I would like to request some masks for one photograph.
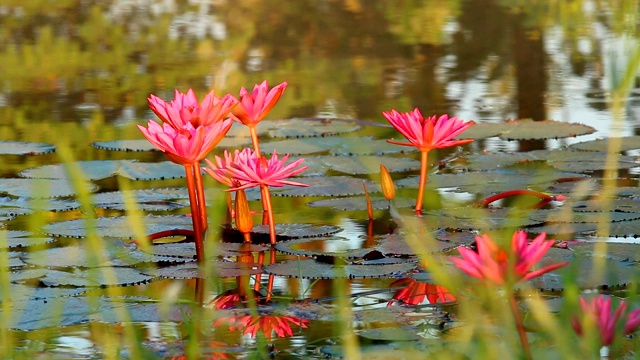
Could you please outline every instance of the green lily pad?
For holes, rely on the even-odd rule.
[[[55,239],[48,237],[38,237],[27,231],[13,230],[0,230],[0,249],[16,249],[21,248],[41,246],[47,244],[53,243]]]
[[[133,162],[130,160],[95,160],[93,161],[79,161],[74,163],[73,165],[79,168],[82,172],[84,179],[89,180],[98,180],[107,178],[115,175],[120,167],[127,163]],[[69,175],[67,171],[67,167],[63,164],[56,164],[52,165],[45,165],[24,170],[19,173],[20,176],[27,178],[65,179],[68,179]]]
[[[351,120],[346,120],[323,118],[295,118],[293,119],[271,120],[263,121],[260,124],[267,128],[269,136],[275,138],[290,138],[313,137],[320,137],[331,136],[356,131],[362,129],[362,126]]]
[[[130,220],[125,217],[102,217],[89,221],[82,219],[78,219],[47,224],[43,229],[44,233],[54,236],[77,238],[82,238],[87,236],[87,226],[91,226],[99,237],[112,237],[126,239],[132,239],[134,233],[130,224]],[[179,229],[192,230],[192,218],[185,216],[147,216],[140,219],[146,235],[167,231]]]
[[[169,211],[189,207],[189,197],[187,188],[162,188],[158,189],[146,189],[127,191],[119,191],[94,194],[93,199],[94,206],[99,208],[119,210],[126,210],[125,196],[130,197],[135,202],[139,209],[147,211]],[[226,196],[226,193],[219,189],[213,188],[205,189],[205,199],[211,199],[221,196]]]
[[[102,141],[93,142],[91,145],[99,149],[113,151],[137,152],[160,151],[146,139],[135,139],[133,140],[124,140]],[[249,137],[224,137],[216,146],[216,148],[231,148],[244,147],[250,145],[251,141]]]
[[[149,250],[153,254],[160,256],[176,257],[180,257],[188,259],[195,259],[196,254],[195,249],[195,244],[192,242],[179,242],[177,243],[173,243],[155,244],[147,248],[139,248],[143,251]],[[269,247],[255,244],[233,243],[225,243],[219,242],[215,244],[216,255],[221,256],[237,256],[244,252],[257,252],[269,250]]]
[[[303,239],[293,240],[276,244],[275,249],[285,254],[302,256],[307,257],[313,257],[324,256],[344,258],[346,259],[361,258],[371,251],[372,249],[362,248],[363,241],[355,241],[342,237],[334,236],[332,237],[326,237],[310,239]]]
[[[54,145],[46,143],[31,142],[13,141],[0,141],[0,154],[11,155],[38,155],[51,153],[56,151],[56,147]]]
[[[631,136],[629,137],[615,138],[599,139],[578,143],[572,144],[568,147],[571,149],[586,151],[608,152],[609,147],[609,143],[614,140],[619,141],[620,151],[626,151],[640,149],[640,136]]]
[[[273,264],[264,266],[264,271],[270,274],[289,277],[314,279],[359,278],[375,278],[387,276],[400,273],[405,273],[415,268],[415,264],[409,263],[382,265],[335,265],[318,262],[314,260],[300,260]]]
[[[278,223],[275,228],[278,238],[285,239],[307,238],[332,235],[343,230],[341,228],[333,225],[320,225],[301,223]],[[252,235],[269,235],[269,225],[256,225],[252,230]]]
[[[397,154],[417,153],[419,151],[414,147],[400,146],[388,143],[385,139],[355,138],[355,140],[348,140],[331,148],[329,152],[333,155],[351,156],[358,155],[374,155]],[[351,137],[345,139],[352,139]]]
[[[541,210],[531,214],[530,216],[532,220],[549,223],[597,223],[604,217],[609,222],[614,223],[640,219],[640,213],[633,213],[611,212],[606,213],[602,212],[593,213],[587,212],[576,212],[570,215],[572,217],[567,218],[566,213],[560,209],[561,210]]]
[[[224,262],[218,261],[220,262],[210,263],[206,265],[213,269],[213,273],[216,277],[223,278],[261,274],[263,274],[262,265],[256,263]],[[206,278],[206,270],[196,263],[186,263],[169,267],[147,270],[147,272],[155,276],[159,276],[163,278],[178,279],[183,279]]]
[[[389,172],[402,172],[420,169],[420,162],[416,160],[407,158],[401,158],[381,156],[326,156],[319,159],[327,166],[333,170],[353,175],[370,174],[380,174],[380,164],[384,165]]]
[[[53,270],[49,270],[44,277],[39,280],[45,286],[51,287],[64,286],[83,287],[81,288],[92,287],[129,286],[147,283],[154,279],[153,277],[143,274],[137,269],[125,267],[107,267],[109,268],[75,269],[69,272]]]
[[[6,294],[0,293],[0,304],[6,301],[9,301],[13,303],[31,300],[38,300],[56,298],[76,296],[87,292],[86,288],[37,287],[20,284],[9,284],[10,291]]]
[[[500,133],[499,137],[504,140],[533,140],[556,139],[572,137],[594,133],[596,131],[593,127],[582,124],[561,122],[552,120],[536,121],[528,119],[522,120],[512,120],[505,122],[506,128]]]
[[[296,178],[295,181],[309,185],[308,187],[302,187],[286,186],[279,188],[270,189],[273,196],[341,196],[360,195],[364,194],[363,182],[365,183],[369,192],[374,193],[381,191],[378,184],[368,180],[363,180],[345,176],[331,176],[333,177],[309,178]]]
[[[73,184],[68,179],[36,179],[14,178],[0,180],[0,193],[4,193],[23,198],[48,198],[74,196],[76,192]],[[86,190],[92,192],[98,190],[95,185],[88,183],[82,183]]]
[[[367,204],[365,196],[357,196],[355,197],[345,197],[325,199],[309,202],[307,205],[311,207],[330,207],[336,210],[356,211],[363,210],[367,210]],[[370,197],[373,210],[385,210],[389,209],[389,202],[386,198],[380,197]],[[402,208],[413,207],[415,204],[415,199],[411,199],[402,197],[398,197],[393,200],[393,205],[397,208]]]

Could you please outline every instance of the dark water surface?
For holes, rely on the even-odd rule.
[[[140,161],[165,161],[161,153],[129,153],[104,151],[91,146],[91,142],[143,138],[135,126],[154,117],[146,104],[149,93],[171,100],[175,88],[184,91],[192,87],[201,99],[208,90],[237,95],[241,87],[249,88],[265,79],[272,85],[287,81],[288,89],[268,118],[317,117],[355,119],[384,124],[383,111],[420,109],[426,115],[446,113],[477,122],[501,122],[507,119],[555,120],[588,124],[598,132],[577,138],[523,142],[485,139],[469,146],[474,151],[514,151],[558,148],[568,144],[612,136],[638,135],[640,108],[638,25],[638,4],[634,1],[475,1],[325,0],[268,1],[90,0],[26,1],[0,0],[0,140],[43,142],[70,147],[75,160],[136,159]],[[107,358],[109,343],[99,336],[120,330],[109,325],[83,324],[32,333],[14,332],[17,347],[62,358]],[[344,228],[351,247],[360,247],[367,230],[364,212],[337,213],[326,209],[307,209],[304,200],[276,199],[280,222],[330,223]],[[289,338],[274,341],[283,358],[320,358],[318,347],[332,343],[333,324],[317,321]],[[179,354],[183,337],[190,332],[185,324],[152,322],[135,325],[138,336],[156,356]],[[314,281],[276,277],[274,287],[276,295],[316,299],[334,296],[334,280],[321,280],[303,294]],[[165,280],[125,289],[127,294],[192,300],[194,283]],[[61,162],[57,154],[33,156],[0,155],[1,177],[14,178],[24,169]],[[4,224],[12,229],[81,217],[79,212],[61,212],[37,219],[21,216]],[[367,279],[350,282],[349,293],[386,289],[393,279]],[[255,340],[222,330],[214,338],[241,349],[256,347]],[[138,189],[184,186],[184,179],[131,182],[129,186]],[[354,299],[358,305],[381,302],[384,307],[392,292]],[[235,279],[220,280],[206,297],[210,298],[236,286]],[[118,190],[120,182],[114,178],[98,181],[101,192]],[[393,130],[372,127],[371,133],[379,137],[399,136]],[[123,214],[115,211],[98,210],[101,216]],[[630,169],[628,175],[635,182],[638,169]]]

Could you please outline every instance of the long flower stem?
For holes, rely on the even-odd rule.
[[[276,244],[276,234],[275,227],[273,210],[271,202],[269,190],[267,186],[261,185],[261,189],[263,194],[263,201],[266,206],[265,210],[267,213],[269,229],[270,241],[271,244],[274,245]]]
[[[532,357],[528,340],[526,335],[526,331],[523,324],[514,294],[513,293],[512,289],[509,289],[509,301],[516,325],[525,359],[529,360],[533,358]]]
[[[208,219],[206,206],[206,202],[204,190],[204,186],[202,178],[202,170],[199,162],[196,163],[194,168],[196,187],[198,199],[198,203],[200,211],[201,223],[202,231],[205,232],[208,227]]]
[[[263,274],[256,274],[255,276],[254,291],[259,291],[261,286],[261,275]],[[265,252],[264,251],[260,251],[258,255],[258,264],[263,265],[264,265]]]
[[[416,203],[415,210],[417,214],[421,214],[424,194],[425,187],[427,179],[428,159],[428,151],[421,151],[421,165],[419,183],[417,199]]]
[[[268,190],[267,190],[266,194],[264,190],[268,188],[261,186],[261,200],[263,209],[262,224],[267,224],[271,223],[269,221],[268,206],[265,199],[269,197],[270,197]]]
[[[254,126],[249,126],[251,138],[255,153],[258,155],[256,156],[261,156],[261,153],[257,132],[255,124]]]
[[[196,257],[199,262],[203,262],[205,258],[204,252],[202,222],[202,217],[199,213],[200,209],[198,201],[196,186],[195,173],[196,169],[194,164],[185,165],[185,169],[187,181],[187,186],[189,195],[190,205],[192,216],[192,220],[194,231],[194,238],[196,250]]]

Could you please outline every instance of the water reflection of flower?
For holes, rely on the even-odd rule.
[[[225,324],[229,325],[229,330],[234,331],[239,330],[245,335],[249,334],[253,339],[260,330],[263,333],[267,340],[271,341],[273,332],[278,337],[288,337],[293,336],[293,332],[292,325],[298,326],[302,328],[307,328],[307,324],[309,320],[290,316],[260,315],[256,316],[252,315],[245,315],[243,316],[237,316],[220,318],[214,322],[213,327],[217,327]]]
[[[456,297],[444,286],[427,283],[419,282],[412,278],[405,278],[394,281],[390,286],[392,287],[405,286],[396,291],[393,297],[393,299],[402,303],[410,305],[417,305],[422,304],[426,299],[430,305],[431,304],[453,302],[457,301]],[[394,304],[394,301],[389,301],[387,306]]]

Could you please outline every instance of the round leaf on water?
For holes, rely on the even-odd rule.
[[[30,247],[39,246],[51,243],[55,241],[55,239],[48,237],[36,237],[32,236],[33,234],[27,231],[13,230],[0,230],[0,248],[7,248],[12,249]]]
[[[405,273],[415,268],[415,263],[396,264],[384,265],[335,265],[318,262],[314,260],[302,260],[298,261],[290,261],[263,266],[266,273],[282,276],[299,278],[320,279],[353,278],[374,278],[388,276],[395,274]]]
[[[468,163],[466,167],[471,170],[478,171],[487,171],[502,168],[523,162],[534,161],[536,160],[528,153],[496,153],[490,154],[483,153],[467,156]]]
[[[384,139],[354,138],[355,142],[351,137],[346,139],[350,139],[338,145],[331,148],[329,152],[333,155],[351,156],[356,155],[373,155],[417,153],[417,149],[414,147],[401,146],[389,143]]]
[[[615,161],[611,163],[608,162],[608,156],[606,152],[591,152],[577,151],[555,150],[553,151],[540,151],[539,154],[545,156],[548,164],[557,169],[564,171],[581,172],[585,172],[610,169],[626,169],[638,166],[634,157],[615,154]]]
[[[344,176],[333,176],[331,177],[309,178],[296,178],[295,181],[309,185],[308,187],[302,187],[286,186],[279,188],[274,188],[270,189],[272,196],[341,196],[360,195],[364,194],[363,182],[366,183],[367,188],[370,193],[381,192],[379,185],[375,182]]]
[[[7,197],[0,197],[0,209],[4,208],[7,209],[14,208],[17,212],[21,212],[23,214],[30,213],[33,211],[50,211],[54,212],[74,210],[80,207],[79,203],[75,201],[46,198],[37,198],[39,199],[21,197],[17,198]]]
[[[339,144],[349,138],[341,137],[329,137],[325,138],[316,138],[294,139],[281,140],[277,141],[263,142],[260,143],[261,150],[263,154],[272,154],[275,149],[279,154],[304,155],[318,153],[325,153],[332,147],[339,146]]]
[[[350,259],[362,257],[371,251],[372,249],[362,248],[363,241],[356,241],[349,239],[336,236],[325,238],[305,239],[293,240],[276,244],[275,249],[283,253],[291,255],[297,255],[307,257],[329,256],[330,257],[348,258]]]
[[[336,135],[360,130],[363,127],[354,121],[323,118],[293,118],[295,119],[277,120],[272,120],[262,121],[261,123],[268,131],[269,136],[276,138],[280,137],[289,138],[314,137],[322,137]]]
[[[594,133],[596,131],[593,127],[582,124],[561,122],[552,120],[536,121],[528,119],[522,120],[511,120],[507,122],[508,128],[501,132],[499,138],[506,140],[535,140],[556,139],[572,137]]]
[[[617,212],[625,212],[636,213],[640,212],[640,200],[632,199],[613,199],[609,204],[609,210]],[[603,204],[602,201],[594,200],[587,200],[583,201],[575,202],[572,207],[573,210],[579,212],[596,212],[603,211],[602,208]]]
[[[56,151],[56,147],[54,145],[46,143],[31,142],[13,141],[0,141],[0,154],[11,155],[35,155],[46,154],[51,153]]]
[[[156,163],[151,163],[135,162],[131,161],[122,164],[117,170],[118,175],[129,178],[133,180],[158,180],[182,178],[186,176],[185,173],[184,167],[178,164],[168,161]]]
[[[318,225],[302,223],[277,223],[275,229],[278,237],[285,239],[307,238],[331,235],[343,231],[340,227],[329,225]],[[252,229],[252,233],[265,235],[269,234],[269,225],[257,225]]]
[[[614,140],[619,143],[620,151],[626,151],[640,149],[640,136],[632,136],[628,137],[600,139],[599,139],[572,144],[568,147],[571,149],[586,151],[590,151],[607,152],[609,148],[609,143]]]
[[[101,217],[88,222],[86,219],[80,219],[51,223],[44,226],[43,232],[50,235],[55,236],[78,238],[86,237],[87,232],[87,226],[92,226],[99,237],[111,237],[128,239],[132,239],[134,234],[130,224],[130,220],[125,217]],[[183,216],[147,216],[141,218],[145,234],[149,235],[160,232],[181,229],[192,230],[192,221],[191,217]]]
[[[63,197],[72,196],[76,194],[73,184],[68,179],[40,179],[18,178],[13,178],[9,179],[3,179],[0,183],[0,193],[5,193],[24,198],[42,198]],[[94,185],[89,183],[83,183],[87,191],[92,192],[98,188]]]
[[[638,239],[640,236],[640,220],[638,219],[629,221],[615,222],[610,225],[606,234],[595,233],[598,236],[604,236],[606,235],[618,238],[629,238]]]
[[[87,268],[91,267],[112,266],[116,267],[125,266],[130,266],[144,263],[159,262],[175,262],[176,258],[169,259],[152,255],[130,247],[105,243],[105,245],[98,254],[93,251],[88,254],[85,246],[68,246],[38,251],[29,252],[24,258],[25,262],[36,266],[65,268],[70,267],[82,267]]]
[[[117,174],[118,169],[125,164],[132,162],[131,160],[94,160],[92,161],[78,161],[72,164],[74,167],[78,167],[82,172],[84,179],[89,180],[98,180],[107,178]],[[68,179],[67,165],[61,164],[55,164],[53,165],[45,165],[24,170],[19,173],[20,176],[28,178]]]
[[[161,256],[180,257],[188,259],[195,259],[196,254],[195,249],[195,244],[192,242],[179,242],[175,243],[156,244],[148,248],[153,254]],[[238,256],[242,252],[257,252],[269,250],[269,247],[255,244],[233,243],[227,243],[217,242],[215,245],[215,253],[219,256]],[[147,248],[140,248],[144,251]]]
[[[102,141],[93,142],[92,144],[95,148],[112,151],[137,152],[160,151],[146,139],[135,139],[133,140],[124,140]],[[249,137],[225,137],[215,146],[218,148],[228,148],[243,147],[251,144],[251,141]]]
[[[94,206],[100,208],[120,210],[126,210],[125,196],[132,197],[135,202],[140,209],[148,211],[169,211],[182,208],[189,207],[187,188],[162,188],[158,189],[146,189],[127,191],[120,191],[100,193],[94,195],[93,200]],[[222,190],[213,188],[209,188],[205,190],[205,198],[211,199],[217,196],[225,196]]]
[[[455,138],[459,140],[462,139],[481,139],[498,136],[509,128],[503,123],[478,122],[466,130]]]
[[[48,271],[46,275],[40,279],[41,283],[45,286],[53,287],[60,286],[89,287],[131,286],[150,282],[153,278],[150,276],[142,274],[139,270],[133,268],[123,267],[103,267],[105,268],[78,269],[68,272],[53,270]]]
[[[570,218],[568,218],[566,213],[562,209],[558,210],[541,210],[531,214],[531,219],[542,222],[551,223],[598,223],[603,217],[612,223],[640,219],[640,213],[633,213],[611,212],[606,213],[602,212],[593,213],[585,212],[576,212],[572,213]]]
[[[422,339],[418,334],[414,327],[412,328],[386,327],[384,328],[369,329],[359,330],[357,333],[358,336],[365,339],[373,341],[416,341]]]
[[[345,197],[325,199],[309,202],[307,205],[311,207],[330,207],[336,210],[356,211],[361,210],[367,210],[367,205],[366,198],[362,196],[358,196],[354,197]],[[389,202],[387,199],[379,197],[371,197],[371,202],[373,210],[384,210],[389,209]],[[402,197],[397,197],[392,201],[395,208],[402,208],[413,207],[415,204],[415,199],[411,199]]]
[[[597,224],[593,223],[556,223],[552,224],[549,224],[527,228],[526,230],[528,233],[535,234],[545,233],[552,237],[554,237],[559,240],[572,240],[575,234],[580,234],[584,235],[595,232],[597,228]]]
[[[416,251],[410,247],[408,243],[404,239],[404,234],[394,233],[396,234],[389,234],[376,237],[377,245],[368,250],[375,250],[379,251],[386,256],[412,256],[416,255]],[[424,244],[429,251],[433,254],[445,252],[448,252],[458,247],[459,245],[451,242],[434,239],[434,241]]]
[[[206,265],[213,269],[212,272],[213,276],[225,278],[250,275],[263,274],[262,265],[255,263],[227,262],[210,262]],[[159,276],[164,278],[177,279],[182,279],[205,278],[207,271],[200,265],[196,263],[186,263],[169,267],[165,267],[151,270],[148,271],[155,276]]]
[[[10,301],[14,304],[17,302],[21,302],[31,300],[35,300],[55,298],[68,297],[79,295],[87,292],[87,289],[81,288],[63,288],[41,287],[37,287],[20,284],[12,284],[9,285],[9,291],[5,294],[0,292],[0,304],[6,301]]]
[[[403,158],[380,156],[327,156],[319,159],[332,170],[354,175],[369,174],[379,174],[381,164],[385,166],[389,172],[402,172],[420,169],[420,162],[416,160],[408,158]]]

